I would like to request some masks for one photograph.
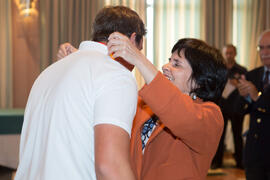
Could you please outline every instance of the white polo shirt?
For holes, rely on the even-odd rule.
[[[102,44],[90,41],[86,41],[81,43],[79,50],[72,54],[53,64],[43,71],[34,83],[30,93],[25,111],[24,122],[21,136],[20,151],[20,160],[15,179],[18,180],[92,180],[96,179],[94,163],[94,126],[103,123],[116,125],[122,128],[130,135],[133,119],[136,111],[137,99],[137,89],[136,82],[132,74],[127,69],[107,55],[107,47]]]

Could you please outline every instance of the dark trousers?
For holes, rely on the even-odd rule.
[[[246,179],[247,180],[270,180],[270,169],[261,168],[257,167],[253,168],[248,167],[245,169]]]
[[[236,166],[242,169],[243,165],[242,159],[243,149],[242,129],[243,120],[244,116],[243,115],[235,114],[223,113],[224,121],[224,128],[220,141],[216,154],[212,162],[213,167],[221,167],[222,165],[223,156],[225,147],[224,144],[225,135],[228,122],[229,118],[231,121],[233,136],[235,151],[234,157],[236,161]]]

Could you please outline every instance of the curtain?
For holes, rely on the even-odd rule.
[[[91,26],[96,15],[99,10],[106,5],[124,5],[129,7],[137,12],[144,21],[145,17],[145,1],[127,0],[100,0],[96,1],[82,0],[48,0],[44,1],[40,1],[41,30],[41,71],[56,60],[56,56],[59,45],[65,42],[69,42],[76,47],[78,47],[81,41],[90,39],[91,31]],[[134,72],[139,88],[144,83],[142,78],[139,74],[137,69]]]
[[[163,64],[168,63],[168,59],[171,54],[171,50],[178,39],[187,37],[200,38],[200,14],[201,0],[169,0],[171,1],[164,0],[155,0],[153,5],[154,7],[154,38],[153,46],[154,58],[153,62],[160,70]]]
[[[225,44],[232,43],[232,28],[233,22],[232,24],[233,16],[233,0],[215,1],[217,0],[202,0],[201,3],[202,3],[201,10],[201,38],[207,42],[208,44],[213,46],[219,49],[223,49],[222,48]]]
[[[80,42],[84,40],[89,40],[91,32],[91,26],[94,17],[97,11],[102,8],[103,4],[101,1],[77,0],[46,0],[40,1],[41,31],[41,40],[40,44],[41,50],[41,70],[45,68],[54,61],[56,60],[56,55],[60,44],[65,42],[69,42],[78,48]]]
[[[11,11],[11,1],[9,0],[0,0],[0,25],[1,29],[0,34],[0,83],[0,108],[11,108],[12,106],[12,34]]]
[[[248,69],[252,69],[256,67],[262,65],[258,54],[256,50],[258,39],[261,33],[265,30],[270,28],[270,0],[262,0],[258,1],[250,0],[234,0],[233,3],[234,8],[233,17],[233,43],[237,45],[238,51],[238,56],[237,58],[241,64],[245,65]]]

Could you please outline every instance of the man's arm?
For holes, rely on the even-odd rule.
[[[130,150],[129,152],[130,144],[130,139],[128,133],[123,129],[117,126],[108,124],[100,124],[95,126],[94,131],[95,129],[95,167],[96,175],[98,180],[135,180],[135,178],[131,168],[130,161]]]
[[[134,180],[135,178],[133,174],[130,162],[130,153],[129,149],[130,143],[130,138],[129,133],[131,132],[132,122],[136,112],[137,96],[137,92],[136,83],[129,71],[124,72],[118,71],[109,76],[106,76],[106,80],[102,81],[102,86],[96,91],[94,109],[94,113],[95,149],[95,157],[96,175],[99,180],[115,179],[124,180]]]

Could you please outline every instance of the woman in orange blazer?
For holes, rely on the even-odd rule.
[[[219,51],[203,42],[196,39],[180,39],[175,45],[172,50],[172,54],[167,65],[163,65],[163,76],[144,55],[131,44],[128,38],[119,33],[114,33],[110,36],[108,45],[109,53],[114,53],[113,58],[121,57],[138,68],[145,80],[146,84],[139,92],[141,98],[138,103],[137,113],[134,121],[131,139],[131,158],[133,166],[139,180],[160,180],[199,179],[205,179],[213,157],[216,151],[223,128],[223,119],[222,114],[219,108],[215,103],[222,93],[227,77],[227,73],[223,58]]]

